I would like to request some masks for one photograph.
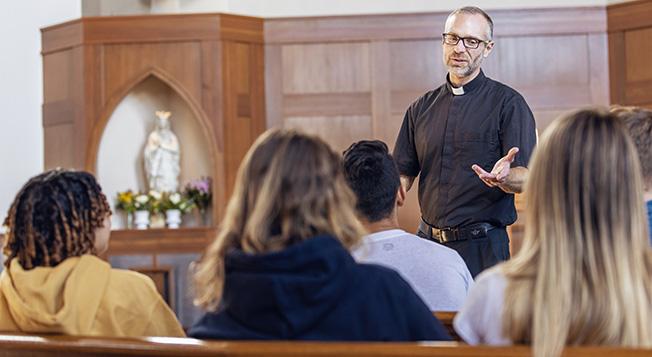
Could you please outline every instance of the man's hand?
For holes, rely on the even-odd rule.
[[[514,147],[509,150],[507,154],[496,162],[491,172],[487,172],[478,165],[476,164],[472,165],[472,169],[485,184],[490,187],[497,187],[508,193],[520,193],[527,175],[527,168],[521,167],[511,169],[511,165],[514,161],[516,155],[519,151],[518,147]]]

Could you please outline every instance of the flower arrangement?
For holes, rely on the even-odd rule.
[[[188,197],[178,192],[174,192],[170,193],[163,193],[161,202],[161,206],[162,210],[166,211],[171,210],[178,210],[182,213],[186,213],[193,208],[194,202]]]
[[[136,211],[150,211],[151,207],[150,199],[149,195],[148,195],[144,193],[140,193],[134,197],[134,206]]]
[[[163,212],[164,211],[163,206],[163,194],[157,191],[150,190],[147,194],[149,196],[150,206],[150,212],[154,213],[154,214]]]
[[[187,198],[192,201],[197,208],[202,212],[206,211],[206,209],[210,206],[212,199],[212,179],[209,177],[203,177],[191,181],[184,187],[184,193]]]
[[[128,213],[132,213],[136,211],[135,202],[135,194],[130,190],[122,192],[118,192],[115,201],[115,207],[116,209],[124,211]]]

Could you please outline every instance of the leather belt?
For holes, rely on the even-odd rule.
[[[473,239],[478,239],[486,237],[488,232],[499,227],[488,223],[476,223],[461,227],[439,228],[430,225],[422,220],[419,226],[419,230],[427,235],[431,239],[441,243]]]

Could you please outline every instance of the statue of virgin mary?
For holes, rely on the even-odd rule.
[[[180,172],[180,149],[178,140],[176,136],[170,128],[170,123],[169,118],[171,113],[167,111],[156,111],[156,127],[149,135],[144,152],[144,161],[149,190],[160,192],[176,192],[178,188],[178,179]]]

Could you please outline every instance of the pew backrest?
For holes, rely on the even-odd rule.
[[[27,356],[34,357],[78,357],[101,356],[109,357],[118,356],[178,356],[269,357],[356,357],[371,356],[394,357],[421,356],[448,357],[500,356],[515,357],[530,356],[530,349],[525,346],[495,347],[481,346],[469,346],[453,342],[445,343],[353,343],[327,342],[303,342],[205,341],[187,338],[112,338],[64,336],[0,335],[0,356],[5,357]],[[587,357],[648,356],[652,354],[652,350],[613,348],[607,347],[572,347],[565,350],[564,357]]]

